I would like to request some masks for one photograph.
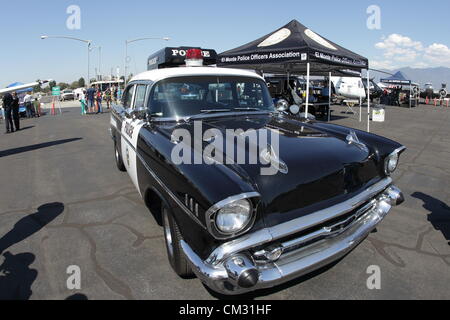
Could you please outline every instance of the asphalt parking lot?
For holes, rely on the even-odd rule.
[[[62,115],[22,121],[23,131],[11,135],[1,135],[0,142],[0,299],[65,299],[73,297],[92,299],[217,299],[196,279],[182,280],[172,271],[167,260],[162,231],[149,212],[126,174],[118,171],[115,166],[112,143],[108,132],[109,114],[81,116],[78,109],[64,108]],[[397,184],[405,193],[406,203],[394,209],[378,230],[343,260],[314,274],[273,289],[255,293],[244,298],[287,300],[294,299],[450,299],[450,109],[421,106],[412,110],[391,107],[387,110],[386,123],[372,123],[373,132],[401,142],[408,147],[395,178]],[[336,106],[332,122],[357,128],[364,129],[366,125],[358,122],[358,116],[340,113],[346,109]],[[368,277],[367,268],[373,265],[380,266],[382,290],[369,290],[366,284]],[[67,288],[67,268],[74,265],[79,266],[81,271],[81,289],[72,291]]]

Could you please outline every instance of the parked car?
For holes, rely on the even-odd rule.
[[[215,291],[227,295],[234,295],[275,286],[313,271],[342,258],[366,238],[380,223],[394,206],[401,204],[404,200],[402,192],[394,186],[391,176],[398,166],[399,156],[406,149],[401,144],[379,136],[333,124],[293,118],[276,110],[263,78],[253,73],[239,70],[204,67],[189,68],[170,68],[146,72],[133,78],[125,89],[122,104],[114,107],[111,118],[111,134],[113,139],[115,160],[119,169],[127,172],[152,213],[163,227],[169,262],[176,273],[183,277],[195,274],[202,282]],[[261,175],[262,164],[237,164],[237,154],[227,150],[224,156],[232,162],[203,164],[175,163],[173,159],[174,148],[186,143],[189,154],[195,155],[195,141],[173,139],[175,130],[192,134],[209,135],[200,144],[217,140],[219,135],[234,129],[279,132],[279,155],[267,149],[260,155],[279,163],[279,171],[273,175]],[[240,150],[247,156],[252,154],[252,145],[246,144]],[[216,132],[211,137],[207,131],[212,129]],[[202,121],[203,128],[198,129],[198,121]]]
[[[75,100],[75,95],[73,90],[66,89],[66,90],[61,91],[61,93],[60,100],[63,101]]]

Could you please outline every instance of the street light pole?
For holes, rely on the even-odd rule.
[[[125,59],[124,70],[125,78],[124,82],[126,86],[127,83],[127,78],[128,60],[128,44],[140,41],[149,40],[159,40],[168,41],[171,39],[168,37],[159,38],[155,37],[144,37],[146,38],[141,38],[130,40],[126,40],[125,43]]]
[[[65,39],[79,41],[87,44],[88,54],[88,70],[87,75],[88,73],[87,83],[89,87],[90,81],[90,55],[92,40],[86,40],[73,37],[61,36],[50,36],[44,35],[40,37],[43,40],[51,38],[61,39]]]
[[[91,47],[91,43],[89,40],[88,45],[88,77],[85,83],[86,84],[86,88],[89,88],[90,86],[90,55]]]
[[[93,46],[95,47],[91,47],[90,50],[91,51],[95,49],[98,49],[99,51],[99,62],[98,69],[98,73],[101,77],[101,65],[102,51],[102,47],[100,46]]]

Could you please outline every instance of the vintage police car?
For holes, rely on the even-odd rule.
[[[400,154],[406,149],[402,145],[382,137],[336,125],[295,118],[276,110],[263,78],[252,72],[211,67],[187,67],[152,70],[135,76],[126,87],[121,105],[114,107],[111,119],[111,132],[114,143],[116,164],[120,170],[126,171],[152,213],[163,227],[169,261],[176,273],[182,277],[195,275],[206,285],[218,293],[233,295],[275,286],[313,271],[343,257],[368,236],[386,216],[391,209],[404,201],[401,191],[393,185],[392,174],[397,168]],[[174,131],[202,135],[211,128],[220,133],[235,129],[279,132],[279,155],[268,153],[268,157],[277,158],[282,167],[275,175],[261,175],[262,164],[239,164],[232,162],[201,164],[179,163],[173,162],[173,149],[182,144],[189,147],[195,155],[195,142],[174,139]],[[252,145],[245,144],[243,151],[247,157],[251,155]],[[236,154],[227,150],[226,159],[236,160]],[[219,139],[212,136],[201,141],[201,145]],[[199,120],[203,123],[200,132],[196,124]]]

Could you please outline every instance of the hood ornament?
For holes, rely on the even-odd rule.
[[[289,169],[286,163],[281,159],[279,157],[272,146],[269,144],[267,149],[263,150],[260,155],[263,160],[269,164],[270,164],[277,167],[279,172],[285,175],[289,173]]]
[[[348,135],[347,134],[346,140],[349,145],[354,145],[363,151],[368,152],[369,152],[369,150],[367,146],[364,143],[360,142],[360,141],[355,131],[352,130]]]

